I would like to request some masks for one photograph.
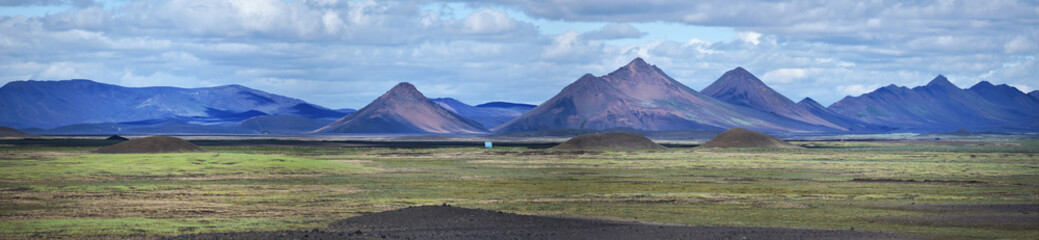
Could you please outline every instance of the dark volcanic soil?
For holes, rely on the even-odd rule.
[[[620,132],[615,132],[611,133],[605,133],[585,134],[574,137],[563,143],[551,148],[555,150],[574,150],[597,149],[663,149],[664,147],[655,143],[651,140],[641,135],[632,133]]]
[[[180,138],[164,136],[150,136],[152,137],[139,138],[100,148],[92,152],[95,153],[169,153],[192,152],[204,152],[204,150],[193,144]]]
[[[191,235],[183,235],[170,239],[365,239],[378,238],[401,239],[875,239],[912,238],[912,236],[852,230],[829,230],[741,227],[698,227],[657,225],[611,221],[522,215],[493,211],[442,206],[422,206],[377,213],[355,217],[332,223],[325,230],[313,231],[251,232]]]

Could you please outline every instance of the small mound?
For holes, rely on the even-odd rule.
[[[584,134],[576,136],[550,149],[559,150],[574,150],[597,149],[663,149],[664,147],[639,134],[621,132]]]
[[[108,140],[114,140],[125,141],[129,140],[128,138],[117,135],[113,135],[105,139]]]
[[[143,138],[135,139],[112,145],[100,148],[92,152],[95,153],[170,153],[193,152],[204,152],[204,150],[193,144],[180,138],[164,136],[152,136]]]
[[[15,129],[0,126],[0,138],[25,138],[38,137],[38,136],[20,131]]]
[[[495,211],[444,206],[420,206],[362,215],[330,223],[327,228],[307,231],[247,232],[188,234],[164,239],[434,239],[466,240],[471,239],[675,239],[882,239],[915,239],[915,236],[865,231],[751,227],[708,227],[646,224],[642,223],[589,219],[524,215]]]
[[[800,148],[800,147],[786,142],[770,135],[755,131],[741,128],[733,128],[723,132],[701,146],[701,147],[712,148]]]

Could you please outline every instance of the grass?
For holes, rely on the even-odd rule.
[[[1008,228],[981,224],[973,227],[896,220],[934,217],[934,212],[901,209],[893,206],[948,204],[1039,204],[1039,150],[1037,141],[1022,141],[1015,145],[975,146],[900,145],[871,142],[818,142],[819,149],[724,150],[673,149],[648,151],[550,152],[517,148],[458,148],[414,149],[260,146],[207,147],[208,154],[113,155],[87,154],[83,148],[0,147],[0,238],[29,237],[89,237],[93,236],[150,237],[189,233],[252,230],[309,229],[346,217],[410,206],[443,203],[529,214],[577,216],[672,224],[783,227],[875,230],[950,238],[992,238],[1035,239],[1039,229]],[[1009,216],[1022,213],[993,212],[949,213]]]
[[[255,175],[331,174],[338,174],[367,171],[372,170],[352,163],[315,160],[288,156],[227,153],[179,153],[175,154],[88,154],[49,159],[22,161],[3,161],[0,168],[16,170],[0,172],[0,180],[26,180],[30,181],[49,180],[53,181],[60,180],[64,181],[127,178],[196,177]]]

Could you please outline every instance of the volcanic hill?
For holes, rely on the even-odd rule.
[[[800,148],[799,146],[793,145],[770,135],[751,130],[739,128],[734,128],[725,131],[700,146],[706,148]]]
[[[316,133],[440,133],[444,134],[453,133],[483,133],[488,131],[479,123],[447,110],[427,98],[410,83],[402,82],[363,108],[313,132]]]
[[[738,127],[752,128],[764,131],[789,132],[815,132],[830,131],[832,128],[809,124],[750,108],[726,103],[702,94],[691,89],[668,76],[660,69],[647,63],[639,57],[628,64],[607,75],[600,77],[586,74],[565,88],[551,99],[511,121],[492,130],[504,132],[512,132],[563,129],[595,129],[628,128],[654,131],[677,130],[717,130]]]
[[[610,133],[604,133],[584,134],[576,136],[550,149],[557,150],[574,150],[597,149],[663,149],[664,147],[641,135],[633,133],[619,132],[612,132]]]
[[[134,139],[108,146],[102,147],[92,152],[95,153],[172,153],[195,152],[204,152],[204,150],[193,144],[180,138],[164,136],[152,136],[142,138]]]
[[[27,133],[14,129],[6,127],[0,126],[0,138],[25,138],[38,137],[35,135]]]

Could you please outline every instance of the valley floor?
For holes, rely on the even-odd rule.
[[[238,144],[215,141],[194,141],[210,152],[173,154],[89,154],[100,143],[82,139],[63,144],[18,144],[16,140],[0,142],[0,238],[151,238],[203,233],[298,230],[339,231],[337,221],[367,214],[424,205],[449,205],[519,214],[683,226],[768,227],[869,231],[927,238],[988,238],[1039,239],[1039,140],[997,141],[971,140],[970,144],[932,144],[927,142],[841,141],[795,142],[812,148],[792,149],[709,150],[681,147],[650,151],[550,151],[520,147],[484,149],[463,147],[413,148],[349,146],[345,144]]]

